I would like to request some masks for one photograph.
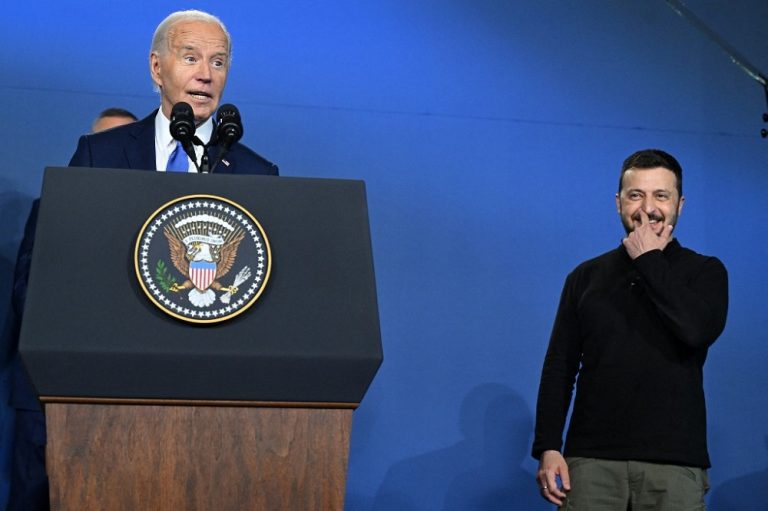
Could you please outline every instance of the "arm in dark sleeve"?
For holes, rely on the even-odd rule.
[[[537,402],[535,436],[531,455],[538,459],[545,450],[561,450],[563,442],[562,438],[566,418],[572,397],[575,380],[580,366],[582,346],[581,333],[576,308],[574,285],[573,273],[566,281],[561,297],[542,371]]]
[[[23,238],[17,256],[16,264],[14,272],[14,278],[12,296],[12,305],[16,316],[20,325],[26,298],[31,265],[32,253],[34,245],[39,205],[39,199],[35,199],[32,204],[32,207],[27,220]]]
[[[69,163],[69,167],[92,167],[92,158],[89,141],[87,135],[82,135],[79,139],[77,148]]]
[[[685,277],[678,274],[661,251],[655,250],[641,255],[634,260],[635,266],[644,279],[646,289],[657,310],[665,323],[683,343],[694,348],[707,347],[714,343],[725,327],[728,304],[728,283],[727,272],[721,261],[713,257],[693,258],[687,263],[695,267],[685,269],[691,273]]]

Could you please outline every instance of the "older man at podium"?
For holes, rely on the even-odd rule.
[[[229,33],[217,17],[201,11],[191,10],[172,13],[159,24],[153,36],[149,58],[150,76],[160,96],[160,107],[142,120],[102,132],[82,135],[69,166],[166,171],[197,172],[204,148],[210,142],[215,130],[214,115],[218,109],[230,69],[232,45]],[[12,362],[12,388],[11,405],[16,409],[16,417],[12,477],[8,510],[36,511],[48,508],[48,488],[44,462],[46,434],[44,417],[35,393],[17,353]],[[39,206],[37,199],[33,204],[18,255],[13,285],[13,306],[20,326],[25,299]],[[278,167],[244,145],[234,141],[215,171],[221,173],[278,175]],[[169,133],[173,106],[182,102],[189,104],[193,113],[196,139],[202,144],[194,147],[195,160],[178,150],[179,144]]]

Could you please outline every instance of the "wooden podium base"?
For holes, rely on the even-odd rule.
[[[238,406],[214,406],[46,403],[45,408],[48,434],[47,463],[50,485],[51,510],[56,511],[146,511],[343,510],[352,415],[353,409]]]

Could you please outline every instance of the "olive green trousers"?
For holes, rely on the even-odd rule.
[[[571,489],[559,510],[566,511],[706,511],[704,497],[709,488],[707,471],[701,468],[664,464],[633,461],[618,461],[590,458],[568,457],[567,461],[569,469]]]

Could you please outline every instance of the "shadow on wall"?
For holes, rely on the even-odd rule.
[[[0,347],[0,370],[4,370],[11,357],[16,353],[16,339],[9,338],[7,333],[11,328],[10,321],[12,317],[11,298],[15,264],[18,250],[32,202],[32,198],[24,196],[14,191],[5,191],[0,194],[0,216],[3,220],[3,228],[0,238],[0,332],[2,336]],[[0,184],[0,189],[8,190],[13,186],[10,182],[3,180]]]
[[[713,511],[766,511],[766,501],[762,493],[768,486],[768,466],[766,469],[750,474],[723,482],[713,492],[710,498],[708,510]],[[766,448],[768,451],[768,433],[764,439]]]
[[[11,306],[11,294],[16,255],[32,200],[16,192],[6,191],[0,194],[0,216],[3,220],[2,235],[0,239],[0,509],[4,509],[8,498],[14,417],[14,410],[9,406],[10,392],[10,384],[9,361],[16,353],[18,338]],[[0,189],[9,190],[13,188],[11,183],[5,181],[0,184]]]
[[[503,385],[490,383],[477,386],[463,399],[460,415],[460,428],[464,439],[451,446],[398,462],[389,469],[372,507],[378,511],[438,510],[442,511],[476,509],[487,511],[517,509],[534,510],[551,508],[537,494],[533,475],[521,467],[529,455],[533,419],[527,405],[520,395]]]

